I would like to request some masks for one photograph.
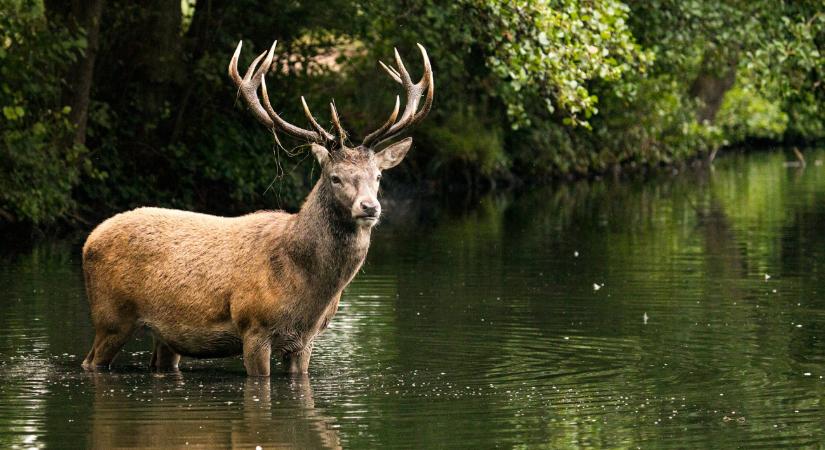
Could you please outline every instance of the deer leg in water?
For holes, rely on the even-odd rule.
[[[286,372],[292,374],[307,374],[312,351],[312,344],[308,344],[304,349],[296,352],[284,353],[282,357],[282,363]]]
[[[271,337],[271,334],[266,332],[257,332],[250,330],[244,334],[243,341],[243,357],[244,365],[249,376],[257,376],[266,377],[270,376]]]
[[[132,334],[134,327],[130,325],[122,327],[118,329],[97,329],[92,348],[82,365],[87,370],[109,367],[114,358]]]
[[[181,356],[173,350],[166,344],[156,337],[154,339],[154,348],[150,363],[150,368],[159,371],[177,371]]]

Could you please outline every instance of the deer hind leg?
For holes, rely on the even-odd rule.
[[[175,352],[173,349],[156,337],[154,337],[154,348],[150,363],[150,368],[159,371],[177,371],[179,366],[181,355]]]
[[[131,324],[112,329],[110,328],[101,328],[97,329],[92,348],[83,363],[83,367],[88,370],[99,368],[106,368],[110,366],[113,359],[131,336],[134,330],[134,325]]]

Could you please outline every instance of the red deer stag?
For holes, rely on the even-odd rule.
[[[248,375],[269,376],[271,353],[280,357],[288,373],[307,373],[314,340],[335,314],[342,292],[365,261],[373,228],[382,210],[376,198],[382,171],[398,165],[411,147],[411,137],[386,145],[405,130],[423,119],[431,109],[434,93],[433,74],[426,51],[419,43],[425,75],[415,84],[395,50],[396,68],[380,64],[392,78],[403,86],[408,100],[399,118],[399,96],[389,119],[356,147],[350,147],[334,104],[330,104],[333,132],[327,131],[314,119],[302,96],[303,110],[312,129],[304,129],[287,122],[271,107],[264,78],[273,62],[275,45],[254,60],[242,79],[236,67],[243,43],[239,43],[229,65],[229,73],[252,115],[267,127],[308,142],[322,169],[320,178],[296,214],[270,210],[232,218],[159,208],[140,208],[116,215],[95,227],[83,246],[83,266],[92,322],[96,332],[92,348],[82,365],[87,369],[107,367],[136,329],[145,328],[154,336],[154,348],[150,365],[157,370],[177,370],[181,355],[202,358],[241,355]]]

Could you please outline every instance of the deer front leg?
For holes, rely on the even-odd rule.
[[[310,342],[306,347],[299,351],[293,352],[287,352],[283,354],[282,359],[283,366],[285,371],[290,374],[307,374],[313,346]]]
[[[243,360],[248,376],[255,376],[266,377],[270,376],[271,336],[268,331],[261,328],[248,329],[243,338]]]

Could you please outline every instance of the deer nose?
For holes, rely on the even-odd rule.
[[[379,211],[380,206],[377,202],[369,201],[362,201],[360,204],[361,208],[365,215],[370,216],[377,216]]]

